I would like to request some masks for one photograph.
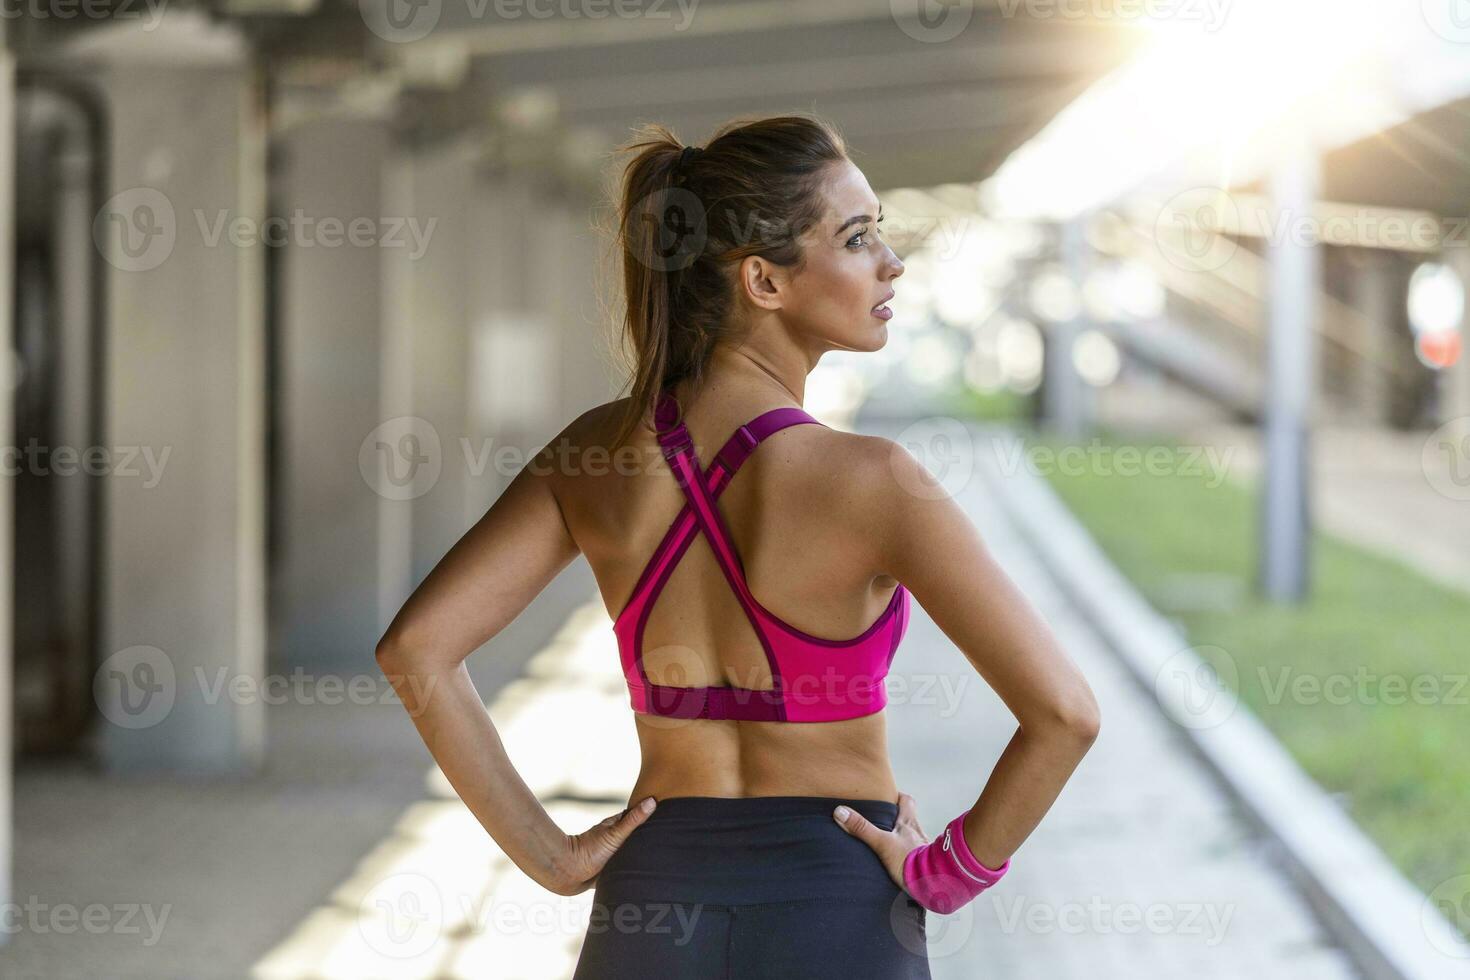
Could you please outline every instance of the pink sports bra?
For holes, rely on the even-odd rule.
[[[715,456],[707,473],[700,464],[671,391],[661,391],[654,417],[662,452],[687,500],[643,571],[628,602],[612,623],[634,712],[672,717],[795,722],[837,721],[877,713],[888,703],[884,680],[909,621],[909,595],[900,583],[884,611],[861,634],[842,641],[812,636],[782,621],[758,602],[747,585],[742,562],[715,501],[756,446],[771,434],[795,423],[823,424],[799,408],[783,407],[767,411],[738,428]],[[699,531],[705,534],[716,558],[763,647],[772,676],[772,689],[751,689],[732,686],[682,687],[653,683],[644,672],[642,638],[648,615],[671,574]]]

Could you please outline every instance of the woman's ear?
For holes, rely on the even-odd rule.
[[[789,278],[781,267],[760,256],[747,256],[740,264],[737,284],[742,295],[751,303],[761,309],[772,311],[781,308]]]

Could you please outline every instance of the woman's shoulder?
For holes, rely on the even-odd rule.
[[[614,428],[630,405],[631,397],[625,396],[585,409],[568,422],[555,437],[553,441],[566,440],[583,447],[607,444]]]

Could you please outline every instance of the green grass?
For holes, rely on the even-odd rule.
[[[1470,597],[1428,580],[1404,564],[1318,531],[1311,542],[1312,591],[1301,606],[1269,604],[1256,591],[1257,501],[1255,493],[1213,473],[1116,475],[1096,467],[1046,468],[1044,475],[1105,551],[1157,609],[1181,624],[1193,645],[1213,644],[1227,651],[1237,670],[1239,696],[1324,789],[1339,796],[1349,813],[1411,880],[1427,893],[1447,879],[1470,872],[1470,683],[1463,683],[1470,668]],[[1279,689],[1283,667],[1289,678],[1339,676],[1336,689]],[[1030,445],[1058,448],[1062,443],[1039,438]],[[1396,691],[1383,680],[1390,675],[1404,680]]]
[[[1006,388],[991,392],[984,392],[967,385],[959,385],[944,392],[940,399],[941,409],[956,416],[987,420],[1013,420],[1021,417],[1026,413],[1028,402],[1031,396],[1017,393]]]

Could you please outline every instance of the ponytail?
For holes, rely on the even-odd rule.
[[[796,115],[725,124],[704,148],[683,145],[664,125],[646,124],[618,151],[635,155],[623,168],[617,231],[625,304],[621,343],[632,359],[628,405],[618,420],[611,451],[624,445],[650,412],[660,390],[687,379],[698,388],[715,345],[732,340],[733,271],[745,257],[756,254],[778,265],[800,269],[802,254],[797,230],[819,222],[825,205],[820,182],[827,166],[847,158],[845,144],[835,129],[821,120]]]

